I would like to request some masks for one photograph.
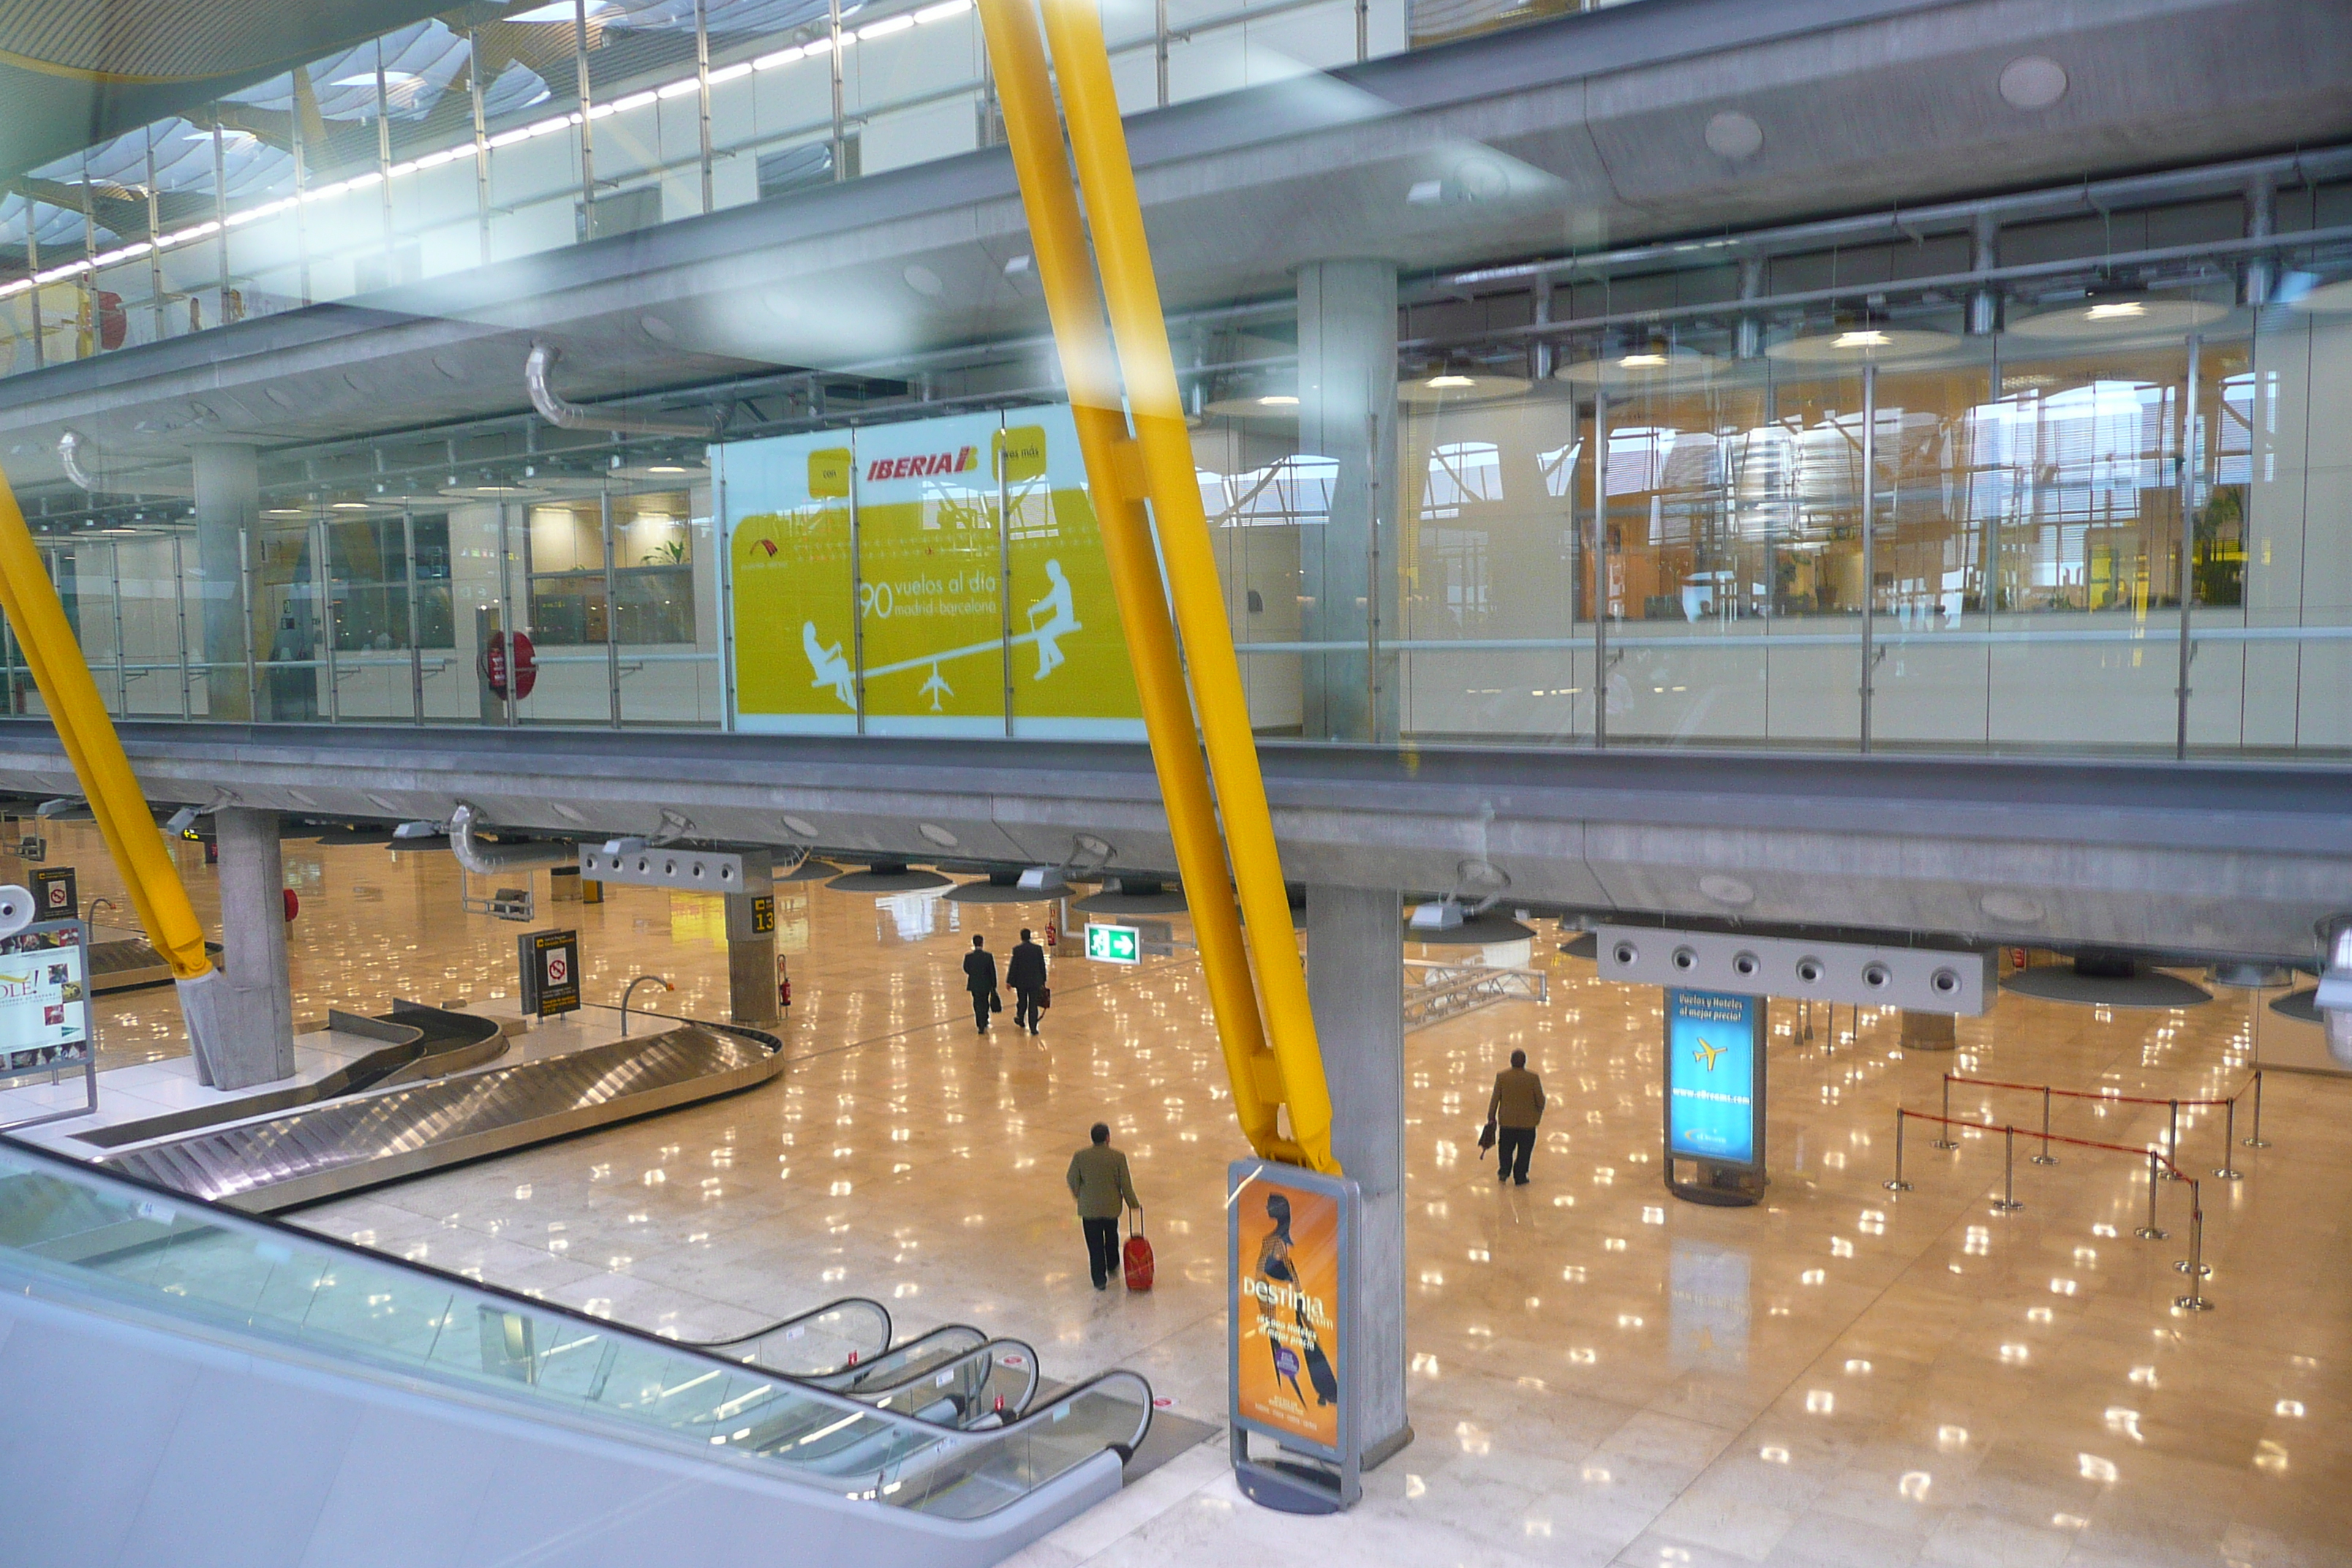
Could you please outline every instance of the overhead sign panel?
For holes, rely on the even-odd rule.
[[[1622,982],[1696,988],[1753,995],[1894,1007],[1974,1016],[1989,1011],[1998,995],[1994,950],[1923,948],[1765,937],[1745,933],[1608,925],[1598,928],[1595,957],[1601,977]]]
[[[1121,964],[1139,963],[1141,953],[1141,933],[1139,928],[1104,923],[1089,923],[1085,929],[1087,958],[1093,961]]]

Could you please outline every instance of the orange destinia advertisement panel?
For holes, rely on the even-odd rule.
[[[1336,1452],[1340,1447],[1340,1200],[1335,1194],[1265,1173],[1264,1170],[1234,1193],[1237,1248],[1235,1277],[1235,1402],[1239,1416],[1274,1433]]]

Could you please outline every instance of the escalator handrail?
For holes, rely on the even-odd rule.
[[[903,1369],[905,1362],[934,1341],[955,1336],[969,1336],[971,1342],[957,1357],[989,1342],[986,1331],[973,1325],[951,1322],[941,1324],[912,1339],[899,1342],[868,1361],[821,1374],[813,1374],[802,1379],[816,1386],[845,1392],[852,1386],[862,1386],[866,1376],[895,1374]],[[901,1358],[898,1367],[887,1364],[893,1357]],[[936,1370],[937,1363],[923,1368],[924,1373]],[[897,1383],[878,1386],[896,1387]]]
[[[802,1325],[835,1310],[861,1307],[871,1308],[881,1315],[883,1326],[883,1349],[877,1355],[890,1351],[896,1326],[886,1305],[870,1298],[854,1296],[836,1299],[813,1309],[740,1335],[711,1340],[682,1340],[668,1342],[723,1354],[728,1349]],[[835,1372],[849,1370],[845,1367],[830,1370]],[[801,1374],[814,1377],[828,1373]]]
[[[687,1342],[452,1272],[421,1261],[399,1258],[263,1215],[245,1212],[115,1171],[72,1159],[5,1133],[0,1133],[0,1152],[35,1166],[65,1173],[64,1179],[148,1194],[170,1205],[191,1205],[226,1230],[247,1229],[283,1237],[365,1264],[434,1279],[459,1294],[485,1297],[526,1313],[561,1319],[593,1333],[617,1336],[675,1355],[709,1363],[713,1369],[730,1373],[749,1372],[845,1412],[918,1430],[939,1440],[939,1456],[959,1455],[970,1447],[1045,1424],[1053,1412],[1089,1388],[1121,1378],[1134,1381],[1144,1389],[1141,1420],[1132,1443],[1118,1447],[1123,1463],[1149,1428],[1152,1408],[1150,1385],[1139,1373],[1116,1368],[1063,1390],[1046,1408],[986,1432],[968,1432],[883,1410],[807,1381],[709,1352]],[[650,1430],[617,1419],[613,1425],[642,1438]],[[811,1479],[793,1474],[796,1484]]]
[[[922,1381],[935,1379],[941,1373],[966,1361],[984,1356],[993,1364],[997,1352],[1009,1346],[1027,1353],[1034,1394],[1035,1350],[1024,1342],[1003,1337],[986,1338],[981,1342],[943,1361],[928,1363],[894,1382],[870,1386],[861,1386],[850,1396],[869,1402],[900,1392]]]

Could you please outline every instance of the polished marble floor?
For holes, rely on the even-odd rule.
[[[1769,1200],[1748,1211],[1689,1206],[1662,1190],[1658,993],[1601,983],[1588,963],[1550,956],[1550,1002],[1503,1004],[1408,1036],[1411,1400],[1417,1441],[1369,1478],[1365,1504],[1336,1521],[1268,1516],[1238,1499],[1215,1443],[1198,1448],[1016,1558],[1022,1568],[1139,1563],[1171,1568],[1315,1552],[1345,1563],[2220,1565],[2352,1563],[2352,1081],[2271,1075],[2260,1150],[2224,1148],[2220,1111],[2184,1112],[2183,1168],[2237,1167],[2242,1181],[2202,1176],[2209,1313],[2182,1312],[2189,1197],[2171,1183],[2157,1193],[2167,1240],[2144,1240],[2146,1167],[2132,1156],[2060,1145],[2053,1168],[2014,1160],[2019,1210],[1999,1213],[2003,1140],[1972,1133],[1947,1152],[1906,1133],[1909,1193],[1888,1193],[1895,1106],[1936,1110],[1943,1073],[2201,1099],[2241,1082],[2250,1014],[2243,992],[2183,1013],[2102,1012],[2008,996],[1948,1054],[1900,1050],[1896,1018],[1775,1015]],[[1000,952],[1047,911],[853,897],[806,885],[785,889],[779,926],[794,980],[788,1074],[751,1093],[343,1199],[299,1215],[301,1224],[659,1330],[696,1337],[745,1329],[845,1293],[881,1299],[913,1331],[956,1319],[1033,1341],[1057,1378],[1120,1364],[1143,1372],[1179,1413],[1215,1421],[1223,1405],[1222,1165],[1242,1149],[1225,1108],[1197,966],[1179,957],[1123,973],[1062,963],[1044,1036],[974,1036],[957,964],[974,931]],[[515,927],[462,912],[449,858],[289,845],[299,1016],[510,991]],[[642,971],[673,978],[680,1013],[724,1005],[724,933],[713,901],[619,888],[603,906],[542,905],[540,922],[583,928],[589,996],[605,1000]],[[1160,1258],[1159,1288],[1144,1298],[1091,1290],[1061,1170],[1097,1117],[1131,1154]],[[1553,1097],[1529,1187],[1498,1189],[1474,1144],[1489,1077],[1510,1048],[1526,1047]],[[108,1066],[173,1054],[173,1010],[168,990],[104,1002]],[[2162,1106],[2059,1102],[2059,1134],[2138,1149],[2165,1135]],[[1961,1088],[1954,1114],[2039,1125],[2039,1099]],[[113,891],[98,847],[58,829],[90,894]]]

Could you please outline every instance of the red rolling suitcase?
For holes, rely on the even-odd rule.
[[[1149,1240],[1142,1233],[1140,1210],[1132,1211],[1129,1222],[1129,1233],[1124,1244],[1123,1259],[1125,1283],[1128,1290],[1139,1292],[1151,1290],[1155,1273],[1154,1253]]]

